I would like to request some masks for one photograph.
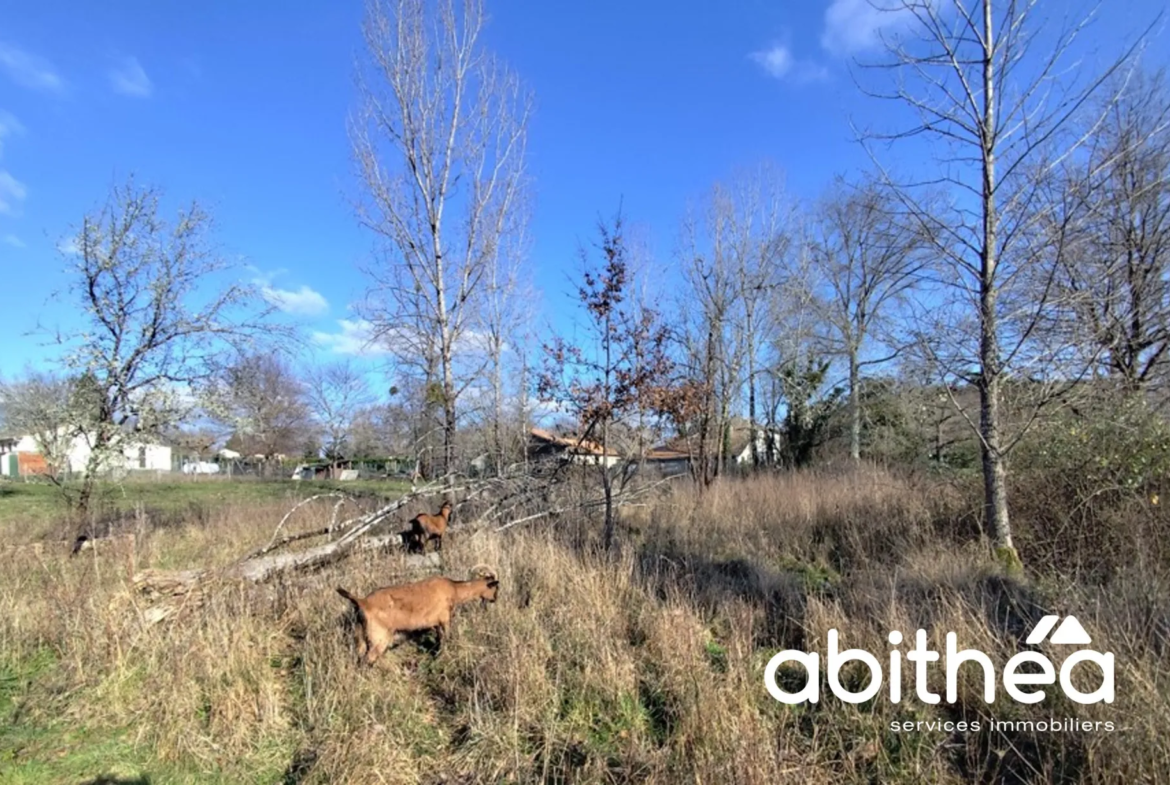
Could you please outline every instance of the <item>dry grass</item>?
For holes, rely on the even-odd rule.
[[[51,762],[65,729],[86,729],[83,745],[115,740],[117,754],[153,781],[296,782],[635,782],[776,783],[1155,782],[1170,769],[1170,741],[1159,733],[1170,721],[1166,651],[1170,596],[1163,572],[1127,573],[1105,589],[1062,583],[1055,574],[1022,580],[997,573],[973,538],[969,498],[954,489],[866,472],[775,477],[719,485],[699,500],[683,489],[626,516],[622,555],[604,559],[558,533],[573,523],[470,535],[455,529],[444,555],[447,574],[463,578],[475,563],[493,564],[502,579],[499,603],[458,609],[447,646],[436,658],[422,645],[405,643],[371,669],[357,666],[337,584],[361,593],[396,580],[402,556],[369,554],[265,586],[219,585],[178,621],[146,625],[129,581],[132,568],[219,565],[265,541],[282,508],[270,503],[215,509],[200,525],[143,532],[134,564],[100,557],[27,557],[0,573],[0,724],[0,781],[77,781],[103,774],[94,760]],[[1117,654],[1117,703],[1085,708],[1052,695],[1041,705],[983,704],[975,669],[963,670],[958,704],[932,707],[910,699],[895,707],[883,698],[857,707],[834,700],[790,708],[773,701],[763,688],[763,667],[781,648],[823,649],[827,630],[836,627],[850,646],[885,653],[887,630],[926,628],[939,650],[946,630],[1003,664],[1041,614],[1076,613],[1100,648]],[[891,720],[1076,717],[1113,720],[1116,733],[891,733]],[[326,504],[300,520],[307,529],[330,514]]]

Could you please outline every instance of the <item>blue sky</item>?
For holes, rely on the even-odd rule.
[[[353,64],[360,48],[361,4],[208,0],[198,3],[114,0],[104,3],[0,0],[0,291],[4,291],[0,375],[16,374],[27,361],[43,366],[51,356],[38,339],[22,335],[38,322],[68,325],[72,313],[50,295],[64,284],[58,241],[128,173],[164,187],[173,204],[196,198],[213,210],[222,249],[254,267],[271,294],[309,331],[340,336],[365,283],[357,267],[372,248],[345,199],[357,192],[344,123],[354,105]],[[567,273],[575,270],[577,241],[589,238],[599,212],[608,216],[622,199],[628,217],[647,229],[656,258],[667,263],[684,206],[734,170],[768,159],[785,172],[788,190],[797,198],[814,198],[835,173],[857,172],[867,159],[850,134],[848,118],[881,126],[892,109],[857,93],[845,65],[873,43],[877,22],[863,0],[817,0],[546,3],[489,2],[488,45],[515,69],[536,94],[536,113],[530,126],[529,167],[535,190],[530,267],[548,315],[564,312]],[[1109,0],[1092,38],[1108,55],[1165,6],[1154,0]],[[1166,34],[1151,43],[1152,62],[1165,62]],[[319,344],[319,357],[353,343],[338,339]]]

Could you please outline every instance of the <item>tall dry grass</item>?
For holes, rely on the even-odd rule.
[[[838,783],[1156,782],[1170,771],[1170,695],[1165,662],[1170,594],[1158,569],[1103,587],[1081,585],[1040,569],[1030,577],[1005,576],[989,563],[976,536],[973,498],[961,488],[866,471],[766,477],[717,485],[699,499],[683,488],[624,513],[621,555],[606,558],[582,544],[573,521],[493,533],[451,532],[444,573],[462,578],[478,562],[494,565],[503,584],[498,604],[459,608],[443,652],[433,657],[423,639],[395,648],[373,669],[356,665],[346,607],[333,588],[367,591],[395,580],[406,570],[400,554],[360,554],[326,568],[259,586],[226,584],[209,587],[202,605],[169,622],[148,626],[129,580],[133,568],[219,565],[265,541],[281,508],[217,510],[199,525],[145,531],[134,563],[89,554],[75,559],[29,558],[0,574],[0,651],[9,663],[48,662],[16,690],[12,713],[28,726],[52,727],[54,722],[122,732],[146,763],[233,781],[392,783],[483,782]],[[879,699],[856,707],[831,698],[794,708],[778,704],[763,689],[763,666],[781,648],[823,650],[828,629],[840,629],[847,646],[885,653],[887,631],[925,629],[938,650],[948,630],[1003,665],[1043,613],[1076,614],[1101,649],[1116,653],[1117,702],[1085,708],[1053,695],[1040,706],[983,703],[977,669],[964,668],[955,705]],[[893,733],[892,720],[1081,718],[1114,721],[1118,731],[1097,732],[946,732]],[[329,518],[327,503],[296,521],[307,529]],[[1064,654],[1042,645],[1058,664]]]

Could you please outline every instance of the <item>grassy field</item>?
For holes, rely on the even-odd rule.
[[[409,482],[398,480],[364,480],[347,482],[238,479],[200,477],[160,480],[145,478],[129,478],[123,482],[100,486],[96,505],[98,518],[115,520],[131,516],[140,510],[161,525],[182,525],[205,518],[213,510],[245,510],[261,507],[291,506],[300,500],[316,494],[339,490],[362,499],[396,499],[409,487]],[[20,482],[0,481],[0,525],[4,525],[6,541],[12,544],[39,541],[58,533],[65,511],[62,489],[45,482]]]
[[[1107,584],[1077,580],[1037,564],[1028,575],[1006,575],[987,559],[976,533],[977,489],[865,470],[847,474],[774,476],[719,484],[701,498],[681,487],[623,515],[621,555],[605,558],[590,547],[597,523],[572,517],[498,533],[454,531],[444,552],[444,574],[462,578],[479,562],[494,566],[502,582],[498,604],[460,608],[441,654],[407,641],[371,669],[356,665],[339,585],[363,593],[408,574],[402,554],[370,552],[264,585],[215,583],[177,619],[150,626],[129,578],[134,569],[223,565],[265,541],[290,498],[253,488],[206,503],[207,514],[182,525],[149,526],[133,555],[90,553],[75,559],[15,551],[0,574],[0,782],[496,783],[501,782],[807,783],[1158,782],[1170,772],[1169,589],[1161,548],[1133,542],[1146,556],[1116,565]],[[1082,707],[1053,692],[1042,704],[983,703],[977,668],[961,671],[957,702],[933,706],[911,699],[895,706],[882,697],[857,706],[832,699],[790,708],[771,699],[762,685],[767,659],[782,649],[823,650],[828,629],[840,629],[848,646],[887,652],[886,631],[925,628],[937,650],[947,630],[1002,665],[1044,613],[1077,614],[1099,649],[1117,656],[1116,702]],[[1073,717],[1115,722],[1115,732],[991,731],[992,718],[1026,720]],[[893,721],[984,720],[980,732],[893,733]],[[333,508],[328,502],[306,506],[291,528],[319,527]],[[0,525],[6,533],[22,526],[7,497],[0,500]],[[1024,559],[1046,540],[1020,521]],[[942,691],[942,674],[932,674],[931,688]],[[1057,663],[1064,655],[1041,644]]]

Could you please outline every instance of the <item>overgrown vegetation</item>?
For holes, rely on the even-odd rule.
[[[151,529],[205,524],[214,511],[235,510],[243,517],[248,510],[257,513],[256,524],[270,511],[278,516],[298,501],[319,493],[338,490],[359,498],[397,498],[408,486],[407,482],[392,480],[338,482],[321,480],[299,482],[204,478],[162,481],[130,479],[121,483],[106,483],[98,486],[95,501],[95,535],[106,535],[113,531],[135,532],[141,519]],[[70,528],[63,519],[60,493],[55,486],[44,482],[0,482],[0,516],[6,545],[21,545],[62,536]]]
[[[149,626],[130,581],[132,565],[101,551],[70,559],[18,551],[7,556],[0,589],[0,782],[85,781],[104,775],[155,782],[892,782],[1153,782],[1170,768],[1170,744],[1160,731],[1170,719],[1166,650],[1170,618],[1170,559],[1148,539],[1167,527],[1163,504],[1149,505],[1139,520],[1125,504],[1102,500],[1084,526],[1109,525],[1109,537],[1074,561],[1048,560],[1044,549],[1062,522],[1029,515],[1057,490],[1020,488],[1021,551],[1032,573],[1008,576],[989,559],[979,523],[980,489],[976,483],[894,474],[863,468],[719,480],[700,497],[681,485],[649,506],[622,509],[619,557],[607,556],[570,534],[585,526],[600,546],[602,523],[562,519],[501,532],[453,530],[443,573],[461,578],[478,562],[497,568],[503,588],[495,606],[461,608],[441,654],[433,656],[424,640],[404,643],[372,670],[357,666],[336,585],[369,590],[407,574],[401,554],[362,553],[320,570],[260,585],[215,584],[175,620]],[[850,646],[885,652],[887,630],[924,628],[937,649],[948,630],[1001,664],[1021,648],[1021,637],[1046,613],[1077,615],[1100,650],[1116,653],[1117,702],[1083,707],[1051,694],[1042,704],[983,703],[976,669],[962,674],[958,703],[930,706],[914,700],[848,705],[832,699],[790,708],[771,700],[763,686],[763,666],[781,648],[823,650],[827,629],[838,628]],[[268,538],[281,504],[258,500],[210,505],[205,520],[145,530],[134,553],[138,568],[225,564]],[[1116,732],[991,732],[988,718],[1034,720],[1069,717],[1114,721]],[[891,721],[983,719],[980,733],[893,733]],[[309,529],[330,518],[327,499],[290,524]],[[4,532],[19,530],[21,514],[0,500]]]

